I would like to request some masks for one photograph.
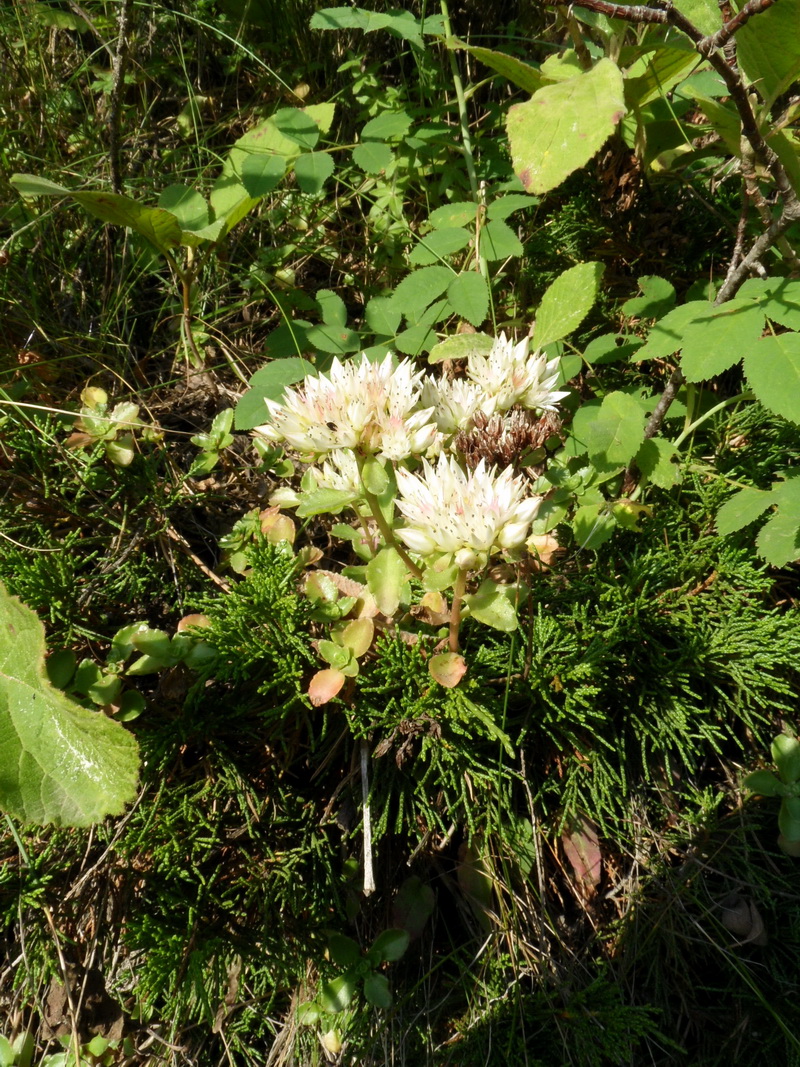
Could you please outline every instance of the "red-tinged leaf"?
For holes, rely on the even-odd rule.
[[[343,686],[346,677],[339,669],[323,669],[314,675],[309,686],[308,694],[314,706],[319,706],[328,702],[336,696]]]
[[[456,653],[443,653],[432,657],[429,664],[429,671],[434,680],[446,688],[452,688],[458,685],[467,670],[467,664],[463,657]]]
[[[588,897],[593,896],[602,876],[602,857],[596,832],[592,824],[583,818],[572,826],[571,832],[562,835],[562,843],[566,857],[576,876],[579,889]]]

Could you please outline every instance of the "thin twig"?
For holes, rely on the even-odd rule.
[[[713,51],[725,45],[733,36],[751,17],[772,6],[777,0],[749,0],[742,9],[732,18],[713,34],[707,36],[697,43],[697,48],[702,54],[707,56]]]
[[[117,26],[117,42],[112,64],[112,82],[109,100],[109,153],[111,170],[112,186],[115,193],[122,194],[123,186],[120,164],[120,125],[122,98],[124,79],[130,47],[129,31],[132,0],[122,0],[119,10]]]

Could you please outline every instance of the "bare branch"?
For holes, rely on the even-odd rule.
[[[707,36],[696,44],[697,50],[702,54],[708,56],[712,52],[726,44],[732,37],[751,17],[772,6],[777,0],[748,0],[740,12],[727,22],[715,33]]]

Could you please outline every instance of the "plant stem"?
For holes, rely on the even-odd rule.
[[[454,587],[450,619],[449,646],[450,652],[457,653],[459,649],[459,633],[461,617],[461,608],[465,591],[468,571],[462,568],[458,574]]]
[[[378,498],[367,489],[362,476],[361,483],[365,500],[370,510],[371,515],[384,539],[387,546],[395,549],[413,576],[419,580],[424,576],[420,567],[412,560],[404,546],[398,542],[391,527],[387,522],[382,512]],[[361,475],[362,462],[357,455],[358,468]]]

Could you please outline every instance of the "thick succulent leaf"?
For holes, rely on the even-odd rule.
[[[101,713],[84,709],[50,684],[44,665],[45,641],[43,626],[34,612],[0,586],[0,802],[0,808],[25,823],[85,826],[120,813],[136,794],[139,761],[136,740],[122,726]]]

